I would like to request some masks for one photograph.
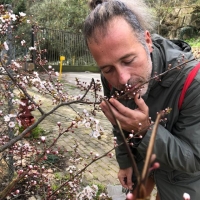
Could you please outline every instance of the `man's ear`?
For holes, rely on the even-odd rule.
[[[150,32],[146,30],[145,33],[145,40],[150,53],[153,51],[153,44]]]

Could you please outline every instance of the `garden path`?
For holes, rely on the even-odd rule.
[[[102,155],[108,151],[113,148],[113,140],[112,129],[111,125],[105,117],[101,112],[97,112],[96,118],[99,119],[101,125],[104,129],[104,133],[100,139],[95,138],[90,135],[92,131],[91,128],[87,128],[83,126],[77,129],[75,129],[73,133],[69,132],[64,134],[60,139],[57,144],[59,147],[71,152],[74,150],[75,142],[76,140],[79,144],[78,151],[82,158],[87,158],[84,163],[89,163],[91,156],[92,151],[94,156],[96,154]],[[112,184],[120,184],[117,178],[118,166],[114,155],[112,158],[106,156],[89,166],[87,171],[84,175],[84,181],[89,182],[98,183],[103,185]],[[55,113],[46,118],[39,126],[44,129],[47,134],[48,132],[48,138],[53,140],[58,133],[58,129],[57,122],[61,122],[63,128],[67,128],[77,115],[76,112],[82,112],[85,108],[89,112],[92,106],[79,104],[74,104],[70,106],[65,106],[58,109]],[[75,85],[75,77],[80,78],[81,82],[83,81],[89,83],[92,76],[95,80],[100,79],[100,74],[86,73],[76,73],[78,74],[70,73],[63,73],[62,76],[61,81],[64,85],[64,90],[68,92],[69,95],[75,96],[80,94],[84,94],[84,91],[80,91]],[[46,98],[37,93],[33,91],[33,95],[42,102],[42,109],[46,112],[50,110],[54,107],[50,98]],[[32,112],[36,119],[39,117],[39,113],[36,111]],[[92,98],[91,93],[88,96],[88,98]],[[70,164],[66,159],[66,165]],[[111,152],[114,154],[114,151]],[[81,168],[82,166],[78,166]]]

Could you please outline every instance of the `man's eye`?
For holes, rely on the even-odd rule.
[[[108,73],[112,71],[112,68],[111,67],[107,67],[103,69],[102,70],[103,73]]]
[[[132,63],[134,59],[130,59],[132,60],[128,60],[122,61],[125,65],[127,65]]]

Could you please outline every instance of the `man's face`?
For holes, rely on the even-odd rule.
[[[149,51],[152,52],[152,41],[149,32],[145,31],[145,36],[146,50],[144,47],[137,39],[130,25],[123,19],[123,18],[119,17],[114,19],[109,23],[106,34],[103,35],[99,30],[95,30],[95,39],[91,37],[88,41],[88,46],[103,75],[111,85],[115,88],[119,90],[124,90],[126,84],[131,85],[131,90],[145,82],[150,78],[152,70],[152,65]],[[146,92],[149,84],[145,84],[144,87],[140,93],[140,95],[144,95]]]

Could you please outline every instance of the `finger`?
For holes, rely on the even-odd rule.
[[[113,98],[112,97],[109,101],[111,104],[116,110],[118,112],[118,115],[129,117],[131,116],[131,114],[132,110],[126,107],[121,103],[117,100]],[[117,114],[117,113],[113,113],[116,114]]]
[[[134,189],[133,188],[132,176],[127,176],[127,185],[130,190]]]
[[[152,154],[151,157],[151,158],[150,162],[153,163],[154,162],[156,158],[156,154]]]
[[[118,178],[122,186],[122,187],[127,188],[128,188],[127,183],[127,178],[123,176],[118,176]]]
[[[134,100],[136,104],[137,105],[139,110],[145,114],[148,114],[149,113],[149,109],[145,102],[144,101],[139,94],[136,94]]]
[[[115,109],[111,104],[108,105],[105,101],[101,101],[103,102],[100,104],[100,106],[103,112],[110,122],[114,125],[116,125],[115,122],[115,118],[114,120],[113,115],[110,110],[111,109],[113,113]]]

